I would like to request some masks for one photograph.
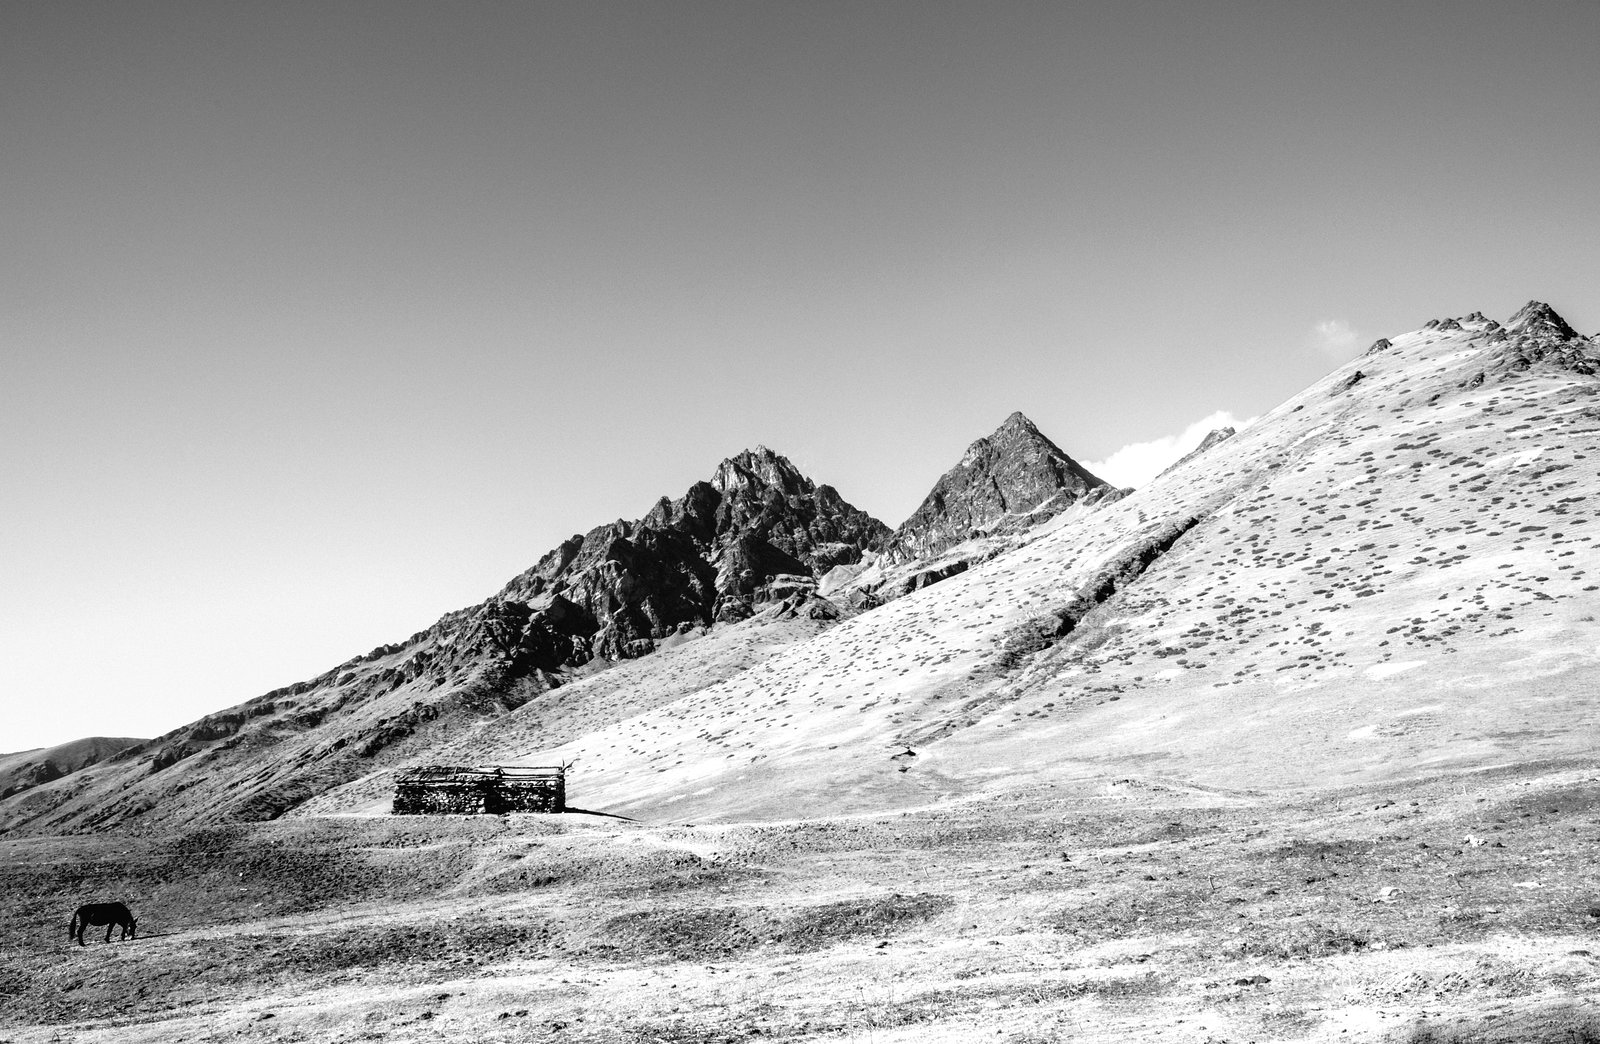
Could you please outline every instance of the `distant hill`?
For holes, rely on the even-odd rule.
[[[102,761],[146,741],[136,738],[114,737],[87,737],[51,747],[0,755],[0,801],[33,787],[59,779]]]

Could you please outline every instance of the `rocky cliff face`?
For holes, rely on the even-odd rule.
[[[1052,516],[1087,496],[1103,497],[1113,490],[1044,436],[1026,416],[1019,412],[1012,414],[994,433],[971,444],[960,462],[941,477],[920,507],[895,531],[891,554],[900,560],[931,557],[964,540],[994,532],[999,526],[1027,525]]]
[[[814,484],[783,457],[761,446],[721,462],[710,481],[697,483],[676,501],[663,498],[636,522],[615,521],[568,540],[506,586],[496,598],[502,605],[527,607],[526,620],[513,642],[529,649],[542,670],[556,651],[565,663],[582,663],[593,657],[628,658],[651,652],[659,640],[681,631],[748,616],[752,606],[773,598],[775,580],[791,586],[795,577],[814,579],[837,565],[856,562],[866,550],[879,548],[890,536],[887,526],[844,501],[831,486]]]

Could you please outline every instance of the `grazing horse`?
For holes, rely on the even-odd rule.
[[[120,940],[136,937],[136,921],[128,908],[121,902],[84,904],[76,910],[69,925],[69,941],[75,938],[80,946],[84,945],[83,932],[89,926],[106,925],[106,943],[110,942],[113,927],[121,926]]]

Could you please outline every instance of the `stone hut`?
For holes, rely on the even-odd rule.
[[[483,767],[427,766],[408,770],[397,777],[393,814],[501,814],[513,812],[559,813],[565,811],[565,767],[550,767],[501,765]]]

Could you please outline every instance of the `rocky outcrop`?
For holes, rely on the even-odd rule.
[[[1512,335],[1525,335],[1547,339],[1568,340],[1578,338],[1576,331],[1547,303],[1531,300],[1509,320],[1506,327]]]
[[[1156,561],[1169,552],[1180,539],[1204,520],[1204,514],[1172,520],[1161,525],[1151,533],[1138,539],[1089,577],[1067,602],[1048,613],[1038,616],[1012,628],[1003,643],[1004,652],[997,665],[1003,670],[1012,667],[1029,655],[1041,651],[1077,630],[1086,616],[1136,580]]]
[[[988,535],[1006,528],[1023,528],[1047,520],[1096,490],[1111,488],[1045,437],[1026,416],[1019,412],[1012,414],[994,433],[971,444],[960,462],[941,477],[921,505],[897,530],[890,545],[890,556],[899,561],[936,556],[949,547],[976,536]]]
[[[1580,335],[1545,302],[1531,301],[1510,319],[1504,328],[1496,329],[1487,340],[1493,354],[1485,367],[1486,373],[1507,376],[1525,371],[1538,364],[1588,376],[1600,373],[1600,350],[1593,341]]]
[[[698,482],[676,501],[663,498],[639,521],[610,523],[568,540],[506,586],[497,598],[504,603],[526,606],[528,622],[512,642],[513,656],[529,650],[530,665],[549,670],[550,649],[558,652],[567,664],[580,664],[594,657],[616,659],[648,654],[659,640],[682,630],[749,616],[753,606],[788,595],[797,576],[813,581],[835,566],[857,562],[865,551],[881,547],[890,535],[885,525],[846,502],[831,486],[814,484],[783,457],[761,446],[721,462],[709,482]],[[562,615],[559,628],[548,617],[554,609]],[[562,640],[545,640],[555,630]],[[775,581],[785,590],[774,594]]]

